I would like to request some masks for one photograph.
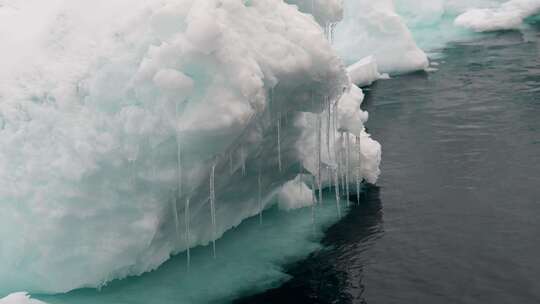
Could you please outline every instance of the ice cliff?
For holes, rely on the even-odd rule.
[[[362,179],[374,182],[379,174],[380,147],[363,129],[368,114],[361,111],[362,91],[350,83],[345,67],[328,42],[324,24],[341,19],[341,3],[334,1],[316,1],[316,17],[299,12],[297,6],[274,0],[240,1],[236,0],[116,1],[30,1],[4,1],[0,7],[0,33],[3,38],[0,78],[0,210],[3,217],[0,232],[0,291],[62,292],[82,287],[98,287],[113,279],[140,274],[156,268],[173,254],[214,240],[246,218],[257,214],[280,197],[282,203],[288,198],[286,209],[293,208],[296,186],[311,189],[344,182],[352,185]],[[322,5],[333,8],[330,15]],[[301,10],[307,4],[298,2]]]

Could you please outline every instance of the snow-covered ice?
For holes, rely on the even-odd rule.
[[[466,27],[478,32],[502,30],[517,29],[521,27],[525,18],[540,13],[540,0],[510,0],[496,7],[490,8],[478,8],[470,9],[458,16],[455,20],[455,24],[458,26]]]
[[[30,1],[8,0],[0,8],[0,32],[3,38],[0,80],[0,211],[4,216],[0,231],[0,294],[21,290],[50,293],[63,292],[82,287],[99,287],[111,280],[150,271],[188,246],[208,244],[246,218],[260,213],[289,181],[295,180],[299,174],[317,174],[315,117],[332,117],[332,125],[322,124],[325,136],[322,157],[323,166],[335,166],[339,160],[335,153],[340,133],[362,136],[363,178],[373,182],[379,174],[380,145],[369,137],[363,126],[368,114],[358,109],[363,97],[360,90],[350,83],[345,66],[332,48],[320,23],[334,22],[341,17],[339,1],[328,2],[336,13],[313,16],[298,12],[297,6],[274,0],[244,1],[233,0],[117,1]],[[258,172],[261,176],[262,200],[258,200]],[[189,218],[184,215],[187,198],[191,200]],[[278,154],[276,122],[280,130]],[[189,222],[189,238],[185,236],[187,218]],[[327,184],[328,176],[320,176],[322,182]],[[281,154],[282,171],[277,169]]]
[[[426,55],[416,44],[411,33],[402,17],[397,14],[393,0],[381,0],[377,1],[365,0],[345,0],[344,20],[336,26],[335,48],[349,65],[367,56],[374,56],[380,71],[386,73],[402,73],[425,69],[428,65],[428,59]]]

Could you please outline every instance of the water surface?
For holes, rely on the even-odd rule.
[[[328,230],[323,241],[326,248],[317,251],[304,261],[289,265],[288,272],[294,278],[278,288],[241,299],[236,303],[450,303],[540,303],[540,26],[522,32],[510,31],[485,35],[473,42],[454,44],[446,48],[435,73],[418,73],[377,82],[368,92],[365,108],[370,112],[369,131],[383,146],[382,175],[377,187],[371,187],[359,206],[355,206],[346,218]]]

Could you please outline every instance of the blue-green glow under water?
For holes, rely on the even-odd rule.
[[[328,193],[322,204],[317,204],[313,210],[314,218],[310,207],[291,211],[282,211],[274,207],[264,212],[262,224],[257,216],[244,221],[241,225],[225,234],[217,243],[217,258],[212,258],[212,246],[198,247],[191,251],[191,264],[188,272],[185,254],[179,254],[153,272],[140,276],[112,282],[101,290],[85,289],[55,296],[39,295],[33,296],[51,304],[122,303],[160,304],[175,303],[227,303],[240,296],[254,293],[278,286],[291,277],[283,272],[283,265],[293,262],[305,257],[308,253],[320,248],[320,240],[326,227],[339,220],[335,201],[332,194]],[[347,204],[341,200],[342,209],[346,210]]]

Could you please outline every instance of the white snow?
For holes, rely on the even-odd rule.
[[[375,81],[383,78],[387,78],[388,76],[384,74],[380,74],[378,70],[377,62],[373,56],[368,56],[351,65],[347,69],[348,75],[350,76],[352,83],[353,83],[360,87],[371,85]]]
[[[470,9],[458,16],[455,20],[455,25],[469,28],[475,31],[480,32],[502,30],[513,29],[517,29],[521,27],[525,18],[540,13],[540,0],[510,0],[497,7],[491,8],[482,8]]]
[[[310,206],[314,203],[313,198],[312,190],[304,183],[300,177],[294,179],[284,184],[278,193],[278,204],[280,209],[285,210],[291,210],[305,207]]]
[[[380,71],[386,73],[402,73],[425,69],[428,65],[428,59],[425,53],[418,48],[412,36],[403,19],[397,14],[392,0],[346,0],[344,20],[336,26],[335,47],[339,54],[350,64],[368,56],[374,56]]]

